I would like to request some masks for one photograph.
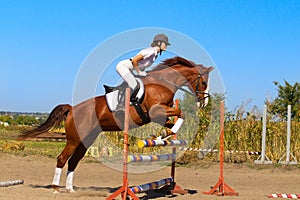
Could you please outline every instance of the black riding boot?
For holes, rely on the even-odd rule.
[[[135,96],[137,95],[140,88],[140,85],[137,81],[137,86],[132,90],[131,88],[131,93],[130,102],[135,102],[139,99]]]

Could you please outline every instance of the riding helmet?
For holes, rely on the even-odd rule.
[[[153,42],[153,43],[157,44],[157,42],[163,42],[167,45],[171,45],[169,42],[168,37],[164,34],[158,34],[154,37]]]

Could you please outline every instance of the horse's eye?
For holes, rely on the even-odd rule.
[[[207,84],[207,83],[203,81],[202,83],[205,87]]]

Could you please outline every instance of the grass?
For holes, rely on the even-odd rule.
[[[65,145],[65,142],[55,142],[33,141],[18,141],[17,138],[19,134],[20,136],[20,130],[12,130],[0,129],[0,152],[3,152],[16,155],[23,156],[35,155],[39,156],[43,156],[51,158],[55,158],[60,154],[63,149]]]
[[[12,131],[13,130],[1,129],[0,130],[0,140],[13,140],[17,139],[18,135],[20,135],[20,131],[16,130]]]
[[[27,141],[22,141],[22,142],[14,140],[5,140],[1,139],[0,142],[0,152],[3,152],[20,156],[27,156],[32,155],[39,156],[43,156],[51,158],[55,158],[60,154],[63,149],[65,145],[65,142],[57,142]],[[18,147],[19,146],[21,148],[16,148],[16,146]]]

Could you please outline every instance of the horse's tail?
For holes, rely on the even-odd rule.
[[[45,132],[47,132],[52,128],[58,128],[61,124],[62,121],[64,121],[71,110],[72,108],[72,106],[68,104],[62,104],[57,106],[51,111],[51,112],[48,118],[44,123],[37,127],[32,130],[29,130],[22,133],[19,137],[20,140],[24,140],[31,137],[35,137]]]

